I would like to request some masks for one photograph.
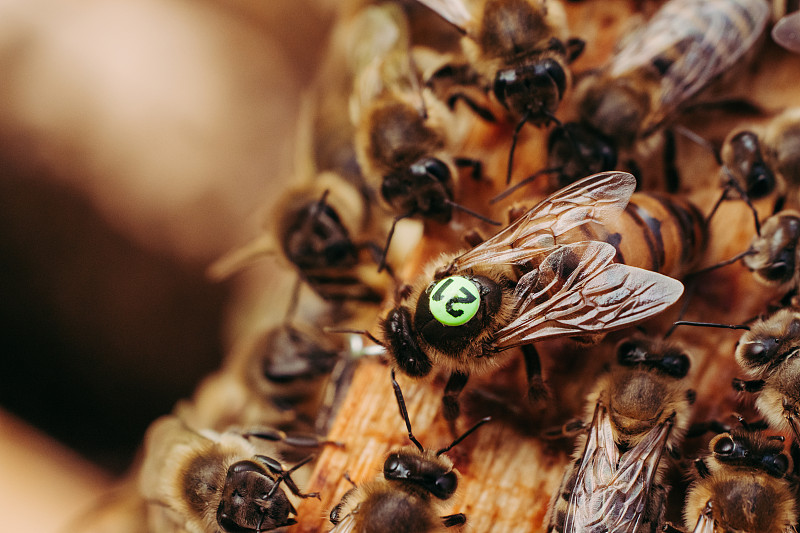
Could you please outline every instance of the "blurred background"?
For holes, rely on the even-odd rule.
[[[294,128],[302,89],[310,83],[331,17],[332,6],[313,0],[87,0],[79,3],[54,0],[0,0],[0,277],[0,327],[3,367],[0,377],[0,505],[4,532],[30,529],[32,511],[47,502],[47,520],[36,519],[36,530],[56,531],[129,467],[149,421],[170,410],[177,399],[189,395],[198,381],[217,366],[237,326],[225,310],[253,296],[246,283],[211,284],[203,274],[210,261],[254,235],[275,192],[292,174]]]

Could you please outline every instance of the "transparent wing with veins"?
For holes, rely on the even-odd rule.
[[[616,251],[612,245],[598,241],[587,241],[562,246],[552,252],[534,269],[519,280],[515,292],[518,307],[514,320],[497,332],[494,343],[496,349],[503,350],[553,337],[591,335],[629,326],[661,312],[677,301],[684,289],[680,281],[654,272],[613,262]]]
[[[608,409],[598,402],[570,499],[569,509],[565,521],[564,533],[575,533],[598,530],[601,524],[603,530],[619,533],[636,533],[648,502],[648,496],[673,423],[672,417],[652,429],[643,440],[624,454],[620,453],[614,438],[614,431]]]

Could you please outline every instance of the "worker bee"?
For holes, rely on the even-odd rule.
[[[390,453],[384,462],[383,473],[374,480],[352,488],[331,511],[330,520],[335,526],[330,533],[364,533],[390,530],[396,533],[433,533],[466,523],[466,516],[461,513],[439,517],[438,510],[441,504],[451,498],[457,490],[459,476],[451,459],[444,454],[462,441],[480,426],[489,421],[488,417],[481,420],[447,446],[437,451],[426,450],[414,436],[401,390],[392,370],[392,383],[400,411],[408,430],[408,436],[414,446],[407,446]]]
[[[617,365],[599,379],[587,402],[587,419],[590,423],[579,440],[573,462],[564,475],[560,488],[551,501],[548,520],[548,532],[614,531],[619,532],[655,531],[662,523],[667,490],[661,484],[665,468],[661,461],[664,451],[675,449],[687,429],[694,395],[688,388],[685,378],[690,368],[689,357],[677,348],[659,341],[642,338],[624,340],[617,348]]]
[[[724,143],[720,154],[726,171],[724,180],[736,180],[736,189],[744,191],[749,198],[754,200],[774,196],[775,200],[775,212],[782,208],[787,193],[791,193],[789,200],[791,205],[795,205],[798,200],[795,190],[800,182],[800,108],[790,108],[773,118],[761,131],[751,128],[740,128],[730,133]]]
[[[316,497],[317,493],[303,494],[291,478],[291,473],[307,462],[310,458],[287,470],[273,457],[258,453],[258,447],[249,441],[246,435],[231,432],[219,433],[207,430],[199,432],[192,431],[176,416],[165,416],[155,421],[148,430],[145,440],[144,459],[139,478],[140,492],[150,505],[149,516],[152,531],[172,531],[179,529],[192,533],[267,531],[295,523],[296,510],[280,486],[284,484],[294,495],[301,498]]]
[[[581,124],[572,128],[587,127],[586,137],[597,137],[597,133],[612,141],[614,149],[621,151],[635,147],[659,130],[679,113],[692,98],[735,64],[755,45],[769,18],[769,6],[761,0],[670,0],[661,7],[647,24],[626,38],[607,66],[597,73],[586,76],[576,87],[575,96]],[[557,143],[559,150],[570,150],[569,144]],[[581,159],[580,150],[571,149],[575,158]]]
[[[688,489],[684,513],[684,523],[687,530],[697,533],[735,532],[750,533],[794,533],[797,522],[796,500],[794,490],[787,477],[792,472],[792,462],[789,456],[783,452],[783,437],[763,436],[760,431],[749,431],[745,429],[732,429],[713,438],[709,445],[710,455],[695,463],[699,476]]]
[[[472,4],[463,0],[419,0],[457,27],[464,35],[462,46],[465,56],[494,97],[518,123],[515,132],[509,157],[508,182],[510,178],[517,135],[524,124],[545,125],[556,120],[554,114],[573,80],[568,65],[582,53],[585,43],[582,39],[568,37],[565,10],[557,0],[486,0]]]
[[[791,431],[800,444],[800,364],[796,356],[800,347],[800,312],[796,309],[786,308],[777,311],[768,317],[753,323],[740,339],[735,354],[736,360],[742,370],[746,373],[748,380],[734,379],[734,386],[737,390],[749,392],[759,392],[755,405],[759,411],[773,427]]]
[[[367,180],[391,210],[398,214],[394,222],[413,215],[444,224],[451,220],[455,208],[487,222],[498,224],[454,202],[459,166],[471,166],[477,178],[480,174],[480,162],[465,158],[456,158],[449,152],[458,135],[447,124],[447,110],[440,102],[425,97],[411,58],[411,34],[407,19],[401,8],[393,3],[365,7],[352,23],[353,32],[358,38],[353,54],[362,66],[356,68],[354,95],[351,104],[352,118],[357,127],[355,138],[357,158]]]
[[[457,399],[471,372],[486,372],[500,366],[507,350],[522,345],[532,393],[543,393],[538,355],[532,344],[543,339],[566,336],[596,336],[637,323],[666,309],[680,297],[684,286],[678,281],[658,273],[613,262],[618,250],[606,242],[586,240],[593,226],[617,215],[625,206],[635,187],[635,179],[630,174],[611,172],[588,177],[550,196],[492,238],[442,264],[437,261],[419,281],[405,304],[396,305],[381,324],[387,350],[400,370],[412,377],[422,377],[429,374],[435,365],[452,371],[443,399],[445,416],[454,420],[459,414]]]
[[[233,426],[264,426],[294,433],[316,433],[323,421],[319,418],[327,402],[326,397],[336,368],[350,356],[340,335],[326,334],[305,325],[293,324],[287,321],[258,334],[254,339],[249,339],[236,346],[221,369],[208,377],[201,383],[190,401],[178,403],[175,413],[190,426],[208,428],[221,431]],[[293,439],[288,445],[298,445]]]

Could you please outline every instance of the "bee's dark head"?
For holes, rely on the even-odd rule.
[[[723,158],[726,166],[731,172],[733,179],[739,180],[740,188],[746,192],[750,199],[759,199],[768,196],[776,189],[777,184],[775,176],[764,160],[759,139],[755,133],[748,131],[742,131],[732,137],[723,150]]]
[[[790,283],[796,277],[797,261],[797,251],[800,240],[800,218],[791,212],[774,215],[765,222],[760,235],[753,240],[750,249],[754,254],[743,257],[742,262],[747,268],[754,272],[755,276],[763,282],[770,285],[782,285]]]
[[[601,172],[615,169],[617,162],[617,150],[612,140],[586,124],[574,122],[570,122],[554,128],[548,138],[548,168],[559,168],[558,187],[564,187],[586,176]]]
[[[385,176],[381,188],[381,193],[385,200],[397,211],[403,213],[412,213],[442,223],[448,223],[452,215],[452,184],[453,180],[450,168],[442,160],[432,157],[423,157],[412,164],[406,169]]]
[[[390,481],[399,481],[413,484],[423,489],[439,499],[445,500],[451,497],[457,489],[458,481],[457,474],[440,460],[429,459],[418,453],[401,451],[388,455],[383,468],[384,477]]]
[[[501,104],[518,117],[528,116],[528,122],[537,125],[547,124],[556,111],[566,90],[568,82],[568,76],[566,68],[563,62],[555,57],[548,57],[535,62],[498,71],[493,86],[494,95]]]
[[[742,366],[749,369],[771,370],[779,366],[791,354],[796,353],[800,346],[800,316],[791,309],[784,309],[777,312],[766,320],[755,323],[751,330],[742,335],[736,350],[736,360]]]
[[[447,355],[457,358],[462,351],[475,343],[477,337],[492,324],[502,303],[503,292],[500,284],[484,276],[450,276],[434,282],[420,295],[414,315],[414,328],[425,342]]]
[[[727,433],[719,434],[710,441],[709,446],[715,458],[722,463],[733,466],[744,466],[761,470],[776,478],[783,478],[790,470],[792,465],[791,460],[783,451],[783,437],[766,437],[757,432],[735,429]]]
[[[221,529],[227,533],[248,533],[256,531],[267,531],[296,522],[288,516],[294,509],[282,489],[276,488],[274,480],[266,474],[265,468],[253,461],[247,460],[235,463],[228,469],[220,503],[217,512],[217,521]]]
[[[617,348],[617,355],[618,363],[623,366],[631,366],[642,365],[654,369],[664,375],[679,379],[686,376],[690,368],[690,359],[686,354],[679,350],[668,346],[655,348],[652,343],[645,339],[639,338],[632,338],[622,341]]]
[[[399,369],[406,374],[413,377],[422,377],[428,375],[432,368],[431,360],[423,350],[417,340],[417,334],[414,329],[408,308],[401,305],[392,309],[382,323],[383,330],[387,348]]]
[[[295,212],[286,222],[281,244],[288,259],[300,269],[335,267],[347,267],[356,264],[358,257],[357,249],[351,239],[348,231],[336,210],[325,201],[313,201]]]
[[[258,345],[256,350],[261,362],[261,376],[270,382],[284,384],[302,380],[310,380],[318,376],[329,374],[339,358],[339,352],[333,344],[324,337],[311,335],[291,326],[282,326],[273,330],[265,337],[264,342]]]

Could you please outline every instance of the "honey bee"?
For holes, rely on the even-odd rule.
[[[800,108],[789,108],[775,117],[760,131],[750,128],[740,128],[730,133],[724,142],[721,153],[722,162],[728,171],[725,179],[737,180],[737,190],[744,191],[749,198],[758,199],[775,196],[775,211],[779,211],[783,206],[787,193],[791,193],[789,200],[791,205],[795,205],[798,199],[795,191],[800,183]]]
[[[632,338],[621,343],[617,349],[618,364],[599,379],[587,402],[587,419],[591,422],[579,440],[573,462],[564,475],[561,486],[551,501],[548,520],[548,532],[614,531],[619,532],[656,531],[663,521],[666,490],[661,484],[665,468],[661,461],[664,451],[674,449],[683,437],[688,426],[694,394],[689,390],[685,379],[690,367],[689,357],[678,349],[659,341],[642,338]]]
[[[582,122],[613,141],[617,150],[625,150],[650,137],[672,119],[692,98],[735,64],[756,44],[769,18],[769,5],[761,0],[669,0],[659,9],[648,23],[626,39],[605,68],[596,74],[587,76],[576,87],[577,110]]]
[[[759,432],[740,429],[733,429],[713,438],[709,445],[710,455],[695,463],[700,477],[689,487],[684,512],[684,521],[686,529],[698,533],[735,532],[748,533],[794,533],[797,522],[796,499],[794,490],[787,477],[792,470],[792,462],[789,456],[783,452],[783,437],[765,437]]]
[[[148,430],[145,440],[145,453],[139,480],[139,490],[150,505],[148,516],[151,532],[183,530],[192,533],[267,531],[296,523],[291,515],[296,514],[294,507],[280,486],[282,482],[295,496],[302,498],[317,497],[315,493],[303,494],[291,478],[291,474],[311,458],[287,470],[276,459],[258,452],[258,448],[241,434],[229,432],[219,434],[211,431],[196,432],[190,429],[176,416],[165,416],[155,421]]]
[[[800,385],[800,366],[797,356],[800,346],[800,312],[796,309],[786,308],[777,311],[768,317],[753,323],[748,331],[743,334],[739,341],[735,354],[736,360],[742,370],[746,373],[748,380],[734,379],[734,389],[749,392],[759,392],[755,405],[771,426],[784,430],[790,430],[800,444]]]
[[[439,517],[439,506],[452,497],[458,486],[458,472],[454,467],[452,460],[444,454],[462,441],[480,426],[489,421],[489,417],[483,419],[456,439],[448,446],[437,451],[426,450],[413,435],[410,422],[401,390],[392,370],[392,383],[400,411],[408,430],[408,437],[415,446],[406,446],[389,454],[384,463],[382,475],[371,481],[354,487],[345,494],[338,505],[331,510],[330,519],[334,526],[330,533],[364,533],[380,531],[392,531],[396,533],[433,533],[466,523],[466,516],[461,513]]]
[[[411,32],[405,14],[398,5],[387,3],[364,8],[352,23],[353,33],[359,37],[352,55],[357,58],[354,94],[351,103],[351,115],[356,128],[355,142],[357,158],[367,181],[392,211],[398,214],[394,222],[413,215],[443,224],[451,220],[455,208],[487,222],[498,224],[454,202],[459,166],[471,166],[477,178],[480,170],[480,162],[465,158],[456,158],[449,152],[457,136],[447,125],[447,111],[444,105],[434,99],[425,98],[411,55]]]
[[[350,357],[358,357],[345,347],[340,335],[324,334],[314,328],[286,321],[261,333],[255,338],[242,343],[234,349],[222,369],[206,378],[200,385],[190,401],[178,403],[175,413],[191,427],[201,427],[221,431],[233,426],[264,426],[293,433],[287,444],[297,446],[296,433],[316,433],[324,424],[321,416],[327,401],[325,397],[331,387],[336,388],[334,371]],[[319,442],[310,435],[305,439],[310,446]]]
[[[510,181],[514,148],[519,131],[524,124],[545,125],[556,120],[554,115],[562,99],[572,84],[572,76],[568,65],[582,53],[585,43],[582,39],[568,37],[565,10],[557,0],[487,0],[471,3],[464,0],[418,0],[458,28],[464,35],[462,47],[467,60],[486,84],[486,88],[517,122],[509,158],[507,181]]]
[[[385,345],[397,368],[412,377],[424,377],[436,366],[452,371],[443,400],[445,417],[453,421],[459,414],[457,398],[471,372],[486,372],[496,368],[506,360],[504,353],[513,347],[522,347],[533,394],[543,394],[538,355],[532,344],[543,339],[566,336],[596,336],[637,323],[666,309],[682,295],[683,285],[678,281],[660,274],[613,261],[618,252],[610,243],[588,240],[593,237],[592,226],[612,218],[622,211],[635,187],[635,179],[630,174],[611,172],[588,177],[550,196],[489,240],[445,262],[433,264],[419,280],[408,298],[409,304],[394,307],[382,323]]]

